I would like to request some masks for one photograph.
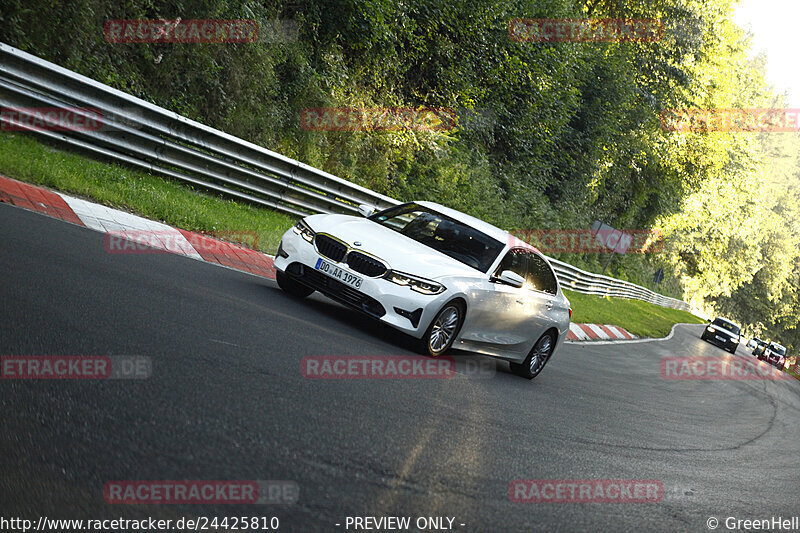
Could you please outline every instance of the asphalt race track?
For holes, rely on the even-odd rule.
[[[666,356],[749,357],[743,348],[734,356],[698,339],[702,326],[679,326],[671,340],[620,345],[567,344],[535,381],[514,377],[504,362],[467,354],[454,354],[458,374],[451,379],[315,380],[301,376],[301,358],[322,355],[401,355],[411,353],[405,338],[317,295],[300,302],[281,292],[273,281],[169,254],[114,255],[104,252],[102,234],[7,205],[0,207],[0,355],[143,355],[152,359],[152,377],[142,380],[1,380],[2,408],[0,502],[3,516],[65,518],[279,516],[281,532],[344,531],[347,516],[455,517],[454,531],[479,532],[588,531],[707,531],[708,517],[752,519],[799,516],[799,381],[691,381],[662,379],[659,361]],[[294,480],[300,486],[299,502],[289,505],[109,505],[103,499],[103,484],[112,480]],[[509,483],[517,479],[607,479],[661,480],[665,492],[659,503],[517,503],[509,500]],[[489,360],[493,376],[469,371]]]

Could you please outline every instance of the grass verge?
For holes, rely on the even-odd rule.
[[[662,307],[642,301],[589,295],[566,290],[565,294],[570,301],[573,311],[572,322],[581,323],[609,324],[622,327],[632,334],[642,337],[660,338],[668,335],[675,323],[706,323],[703,319],[697,317],[688,312]]]
[[[25,182],[44,186],[184,229],[210,234],[252,232],[258,236],[257,248],[266,253],[274,254],[283,233],[296,222],[292,217],[266,208],[261,208],[208,194],[189,186],[125,166],[93,160],[78,154],[59,150],[26,135],[0,132],[0,174]]]

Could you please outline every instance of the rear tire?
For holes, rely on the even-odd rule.
[[[527,379],[532,379],[539,375],[544,367],[551,357],[555,347],[555,340],[552,333],[544,333],[534,345],[527,357],[522,363],[510,363],[510,367],[512,372]]]
[[[280,288],[291,295],[300,298],[305,298],[314,292],[314,289],[303,284],[293,279],[288,275],[280,270],[276,270],[276,280]]]

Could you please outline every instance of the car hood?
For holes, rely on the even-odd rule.
[[[364,218],[336,214],[332,215],[309,215],[305,220],[314,231],[327,233],[344,241],[351,247],[373,255],[385,261],[391,269],[433,279],[449,276],[468,276],[479,277],[485,274],[448,256],[384,226]],[[355,246],[358,241],[361,246]]]

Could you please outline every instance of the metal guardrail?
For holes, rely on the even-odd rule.
[[[0,106],[14,108],[47,107],[92,108],[102,113],[102,126],[96,130],[59,132],[35,130],[36,134],[106,158],[132,165],[213,191],[266,206],[298,216],[319,212],[355,213],[359,203],[368,203],[381,207],[396,205],[398,201],[233,136],[191,120],[0,42]]]
[[[46,107],[92,109],[102,114],[101,128],[65,131],[49,131],[36,127],[29,131],[51,140],[99,157],[130,165],[188,183],[203,189],[299,216],[315,213],[356,213],[358,204],[366,203],[381,208],[399,204],[397,200],[377,193],[338,177],[189,119],[0,42],[0,108],[37,108]],[[660,295],[635,284],[587,272],[549,257],[561,285],[577,292],[643,300],[662,306],[691,311],[690,306],[682,301]]]
[[[576,267],[552,258],[548,258],[555,271],[562,288],[566,288],[580,293],[640,300],[661,306],[686,311],[701,316],[698,311],[694,309],[686,302],[659,294],[646,288],[633,283],[585,271]]]

